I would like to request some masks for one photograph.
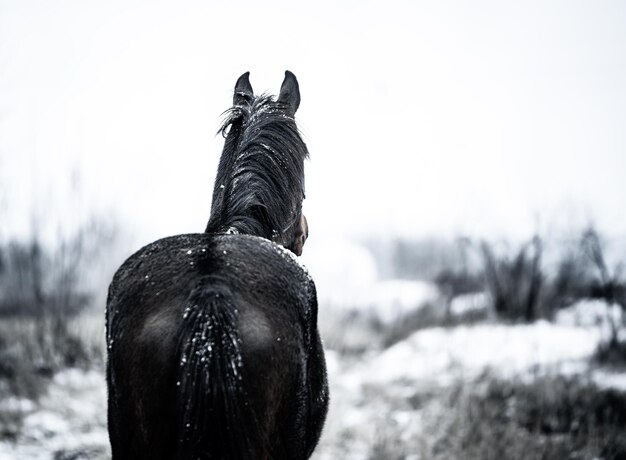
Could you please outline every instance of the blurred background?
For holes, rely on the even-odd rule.
[[[213,179],[224,139],[216,134],[238,76],[249,70],[255,93],[277,93],[286,68],[297,74],[303,99],[296,118],[310,151],[305,209],[311,232],[301,260],[316,281],[320,304],[320,326],[326,349],[333,403],[315,459],[626,458],[626,211],[626,26],[626,5],[618,1],[437,2],[377,1],[262,2],[80,1],[0,0],[0,458],[66,459],[109,458],[104,377],[104,308],[107,286],[117,266],[138,248],[162,236],[202,231],[208,220]]]

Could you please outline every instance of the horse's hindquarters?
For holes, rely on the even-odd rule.
[[[197,446],[196,452],[210,452],[220,458],[305,458],[317,441],[325,412],[325,372],[321,347],[317,342],[315,293],[311,281],[297,264],[271,243],[261,239],[235,235],[218,237],[201,234],[168,238],[148,246],[133,256],[120,268],[111,286],[107,308],[109,349],[108,374],[109,396],[109,425],[114,459],[134,458],[159,459],[186,458],[186,441]],[[236,427],[219,436],[204,436],[207,430],[220,434],[220,426]],[[237,454],[230,455],[237,445],[246,447]],[[311,401],[322,401],[322,408],[313,408]],[[311,414],[316,414],[320,422],[311,422]]]
[[[173,459],[177,448],[176,442],[178,429],[178,414],[175,402],[177,398],[176,386],[177,372],[176,342],[171,333],[171,328],[167,331],[159,333],[161,329],[154,327],[154,317],[148,314],[145,321],[139,321],[135,324],[131,321],[121,330],[109,353],[108,365],[109,409],[109,429],[114,459]],[[160,314],[166,313],[168,309],[161,309]]]

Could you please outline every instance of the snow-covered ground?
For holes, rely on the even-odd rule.
[[[463,382],[470,383],[482,375],[512,379],[517,378],[530,381],[540,375],[565,375],[589,378],[600,386],[626,390],[626,373],[597,368],[591,365],[589,359],[604,336],[603,328],[538,321],[528,325],[481,324],[448,328],[436,327],[417,331],[408,338],[381,352],[370,352],[357,361],[330,350],[327,355],[332,401],[327,424],[320,448],[316,454],[316,459],[368,459],[381,427],[395,426],[400,436],[421,438],[424,419],[430,415],[421,407],[416,408],[410,401],[426,394],[430,398],[444,388]]]
[[[416,395],[431,394],[460,380],[469,381],[486,372],[496,376],[530,378],[540,373],[590,374],[599,384],[626,389],[626,375],[590,367],[589,360],[603,334],[602,328],[569,324],[557,324],[539,321],[529,325],[480,324],[450,328],[435,327],[417,331],[404,340],[385,350],[372,350],[357,358],[344,356],[333,350],[327,350],[327,358],[332,400],[325,432],[319,448],[315,455],[315,459],[366,459],[377,438],[377,432],[383,424],[394,426],[403,437],[420,436],[420,429],[428,413],[410,402]],[[75,458],[107,458],[108,450],[104,377],[100,372],[71,369],[55,375],[46,393],[37,404],[27,400],[6,399],[0,403],[0,409],[20,410],[25,414],[20,434],[16,440],[0,442],[0,456],[3,460]],[[565,311],[563,318],[573,311]]]
[[[439,401],[443,390],[464,381],[469,384],[485,375],[507,379],[531,380],[541,375],[565,374],[590,380],[601,386],[626,390],[626,373],[590,365],[590,358],[599,344],[609,333],[611,324],[619,324],[621,311],[600,303],[581,302],[559,313],[554,322],[541,321],[523,325],[507,325],[487,320],[477,324],[418,329],[388,348],[372,338],[358,354],[330,346],[326,351],[331,393],[331,404],[324,433],[314,458],[318,460],[384,458],[383,454],[374,454],[377,445],[392,442],[426,445],[429,441],[428,430],[437,414],[446,409]],[[22,413],[23,417],[17,438],[0,440],[0,460],[101,459],[110,456],[106,428],[106,393],[103,372],[69,369],[58,374],[52,379],[47,392],[38,402],[12,398],[0,399],[0,412]],[[342,323],[335,326],[337,332],[347,334],[361,325],[354,319],[363,316],[377,321],[378,332],[368,329],[363,334],[384,334],[386,329],[399,326],[409,314],[441,301],[435,286],[419,281],[379,280],[368,254],[360,248],[339,244],[328,248],[337,260],[334,268],[310,267],[320,293],[320,318],[341,318]],[[484,310],[488,302],[485,294],[477,293],[453,299],[449,306],[452,315]],[[316,275],[331,270],[331,276]]]
[[[48,387],[47,393],[36,403],[24,399],[18,400],[12,399],[13,409],[18,409],[22,412],[21,429],[16,439],[12,441],[0,441],[0,460],[19,460],[102,459],[110,458],[106,427],[106,392],[103,373],[96,371],[85,371],[77,369],[68,369],[55,375]]]
[[[382,383],[402,380],[415,382],[432,381],[438,384],[445,384],[460,378],[472,378],[486,371],[505,377],[511,377],[538,368],[559,371],[589,358],[594,351],[600,338],[598,331],[589,329],[556,325],[542,320],[533,324],[513,326],[490,324],[427,329],[416,332],[408,338],[358,366],[344,377],[358,381]]]

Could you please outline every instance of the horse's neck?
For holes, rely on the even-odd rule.
[[[252,208],[243,208],[236,211],[225,207],[225,203],[222,201],[217,204],[217,207],[212,214],[207,226],[206,232],[211,233],[230,233],[243,234],[260,237],[268,239],[273,239],[277,231],[271,228],[255,216]]]
[[[244,134],[241,126],[234,126],[227,138],[222,154],[214,187],[211,215],[206,231],[212,233],[238,233],[265,238],[281,244],[288,239],[290,235],[285,235],[293,225],[294,200],[300,198],[290,189],[297,188],[299,183],[293,178],[302,173],[303,165],[299,168],[292,155],[279,155],[283,148],[287,148],[300,139],[293,139],[297,132],[281,125],[283,134],[275,134],[278,140],[266,139],[267,145],[263,142],[264,137],[254,137],[254,142],[241,138]],[[303,143],[301,148],[294,148],[304,158],[306,154],[306,148]]]

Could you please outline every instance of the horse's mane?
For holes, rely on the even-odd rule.
[[[279,236],[300,218],[300,208],[304,195],[304,161],[308,156],[307,147],[301,137],[293,117],[285,104],[276,101],[268,95],[247,98],[243,104],[236,105],[224,113],[225,119],[220,131],[226,139],[214,186],[212,210],[206,231],[212,233],[235,232],[261,236],[272,239]]]

